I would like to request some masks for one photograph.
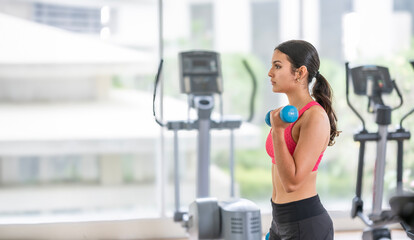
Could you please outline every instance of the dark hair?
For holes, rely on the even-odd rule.
[[[308,42],[301,40],[292,40],[281,43],[275,49],[287,55],[287,57],[292,66],[292,71],[294,71],[302,66],[306,67],[309,74],[308,77],[308,84],[312,82],[313,78],[317,79],[312,90],[312,96],[325,110],[328,116],[330,123],[330,140],[328,145],[331,146],[335,143],[334,138],[338,136],[340,132],[337,129],[336,122],[337,124],[337,118],[334,110],[332,106],[332,90],[330,85],[326,79],[319,73],[320,62],[318,53],[316,49],[313,45]]]

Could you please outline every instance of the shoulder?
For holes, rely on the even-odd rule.
[[[299,139],[305,141],[309,141],[315,144],[322,143],[324,147],[329,142],[330,128],[330,124],[329,119],[325,110],[320,105],[316,105],[311,107],[303,113],[303,120],[300,129],[299,135]],[[313,141],[316,139],[326,139],[323,141]],[[325,148],[321,147],[321,151]]]
[[[315,106],[312,106],[304,112],[302,117],[304,118],[303,125],[325,125],[329,126],[329,119],[326,112],[322,106],[318,105],[313,105]]]

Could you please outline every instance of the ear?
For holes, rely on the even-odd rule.
[[[307,67],[303,65],[297,69],[295,77],[301,79],[308,75]]]

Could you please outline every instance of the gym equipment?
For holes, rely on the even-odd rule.
[[[246,199],[234,199],[229,201],[217,202],[217,200],[213,198],[199,198],[190,205],[188,214],[190,219],[187,224],[188,231],[191,239],[230,239],[234,240],[243,239],[255,239],[259,240],[262,238],[261,229],[261,217],[260,212],[254,203]]]
[[[391,198],[389,202],[392,210],[401,220],[401,224],[403,228],[406,232],[408,237],[410,237],[410,239],[414,239],[414,194],[409,194],[411,195],[398,195]]]
[[[288,106],[283,107],[279,113],[280,117],[284,122],[291,123],[295,122],[298,118],[298,111],[295,106],[290,105],[286,105]],[[267,125],[271,127],[270,116],[271,111],[270,111],[266,114],[265,119],[265,121]]]
[[[381,66],[367,65],[353,68],[349,68],[349,63],[346,63],[346,97],[348,105],[362,122],[362,130],[358,133],[354,134],[354,141],[360,142],[356,190],[356,194],[352,203],[351,218],[358,216],[369,227],[363,233],[362,240],[391,239],[390,232],[386,225],[401,221],[399,217],[390,210],[382,211],[382,204],[387,142],[391,140],[396,140],[398,145],[397,158],[397,194],[402,194],[403,152],[403,142],[411,138],[410,132],[406,130],[402,127],[402,123],[405,118],[413,112],[413,110],[408,113],[401,119],[399,128],[393,132],[388,132],[388,127],[391,123],[391,112],[403,105],[403,99],[395,81],[391,80],[389,72],[387,68]],[[364,162],[365,146],[367,141],[372,141],[376,142],[377,147],[375,164],[373,190],[372,211],[367,217],[363,210],[363,201],[361,197]],[[349,80],[352,79],[355,95],[368,96],[368,103],[367,112],[375,114],[375,122],[378,126],[378,131],[370,133],[365,127],[365,121],[351,103],[349,99]],[[390,93],[395,89],[400,99],[400,104],[392,108],[384,103],[381,95]]]
[[[179,53],[180,83],[181,92],[188,95],[188,117],[186,121],[170,121],[165,124],[157,120],[154,108],[153,113],[157,123],[161,126],[174,131],[174,168],[175,206],[174,221],[179,222],[185,227],[191,239],[199,239],[258,240],[262,238],[260,209],[252,202],[246,199],[234,199],[234,141],[233,130],[241,126],[242,120],[238,118],[224,118],[223,113],[222,100],[221,95],[223,91],[220,57],[219,53],[210,51],[190,51]],[[230,194],[233,199],[221,203],[209,196],[210,169],[210,129],[230,129],[230,175],[231,179]],[[188,212],[180,211],[180,204],[178,142],[178,130],[198,130],[198,143],[196,200],[190,204]],[[250,116],[248,121],[252,121],[254,109],[254,98],[256,90],[256,80],[247,62],[242,61],[253,82],[253,86],[250,104]],[[214,94],[219,94],[221,119],[217,121],[210,118],[214,105]],[[156,88],[161,72],[163,61],[161,60],[156,78],[154,92],[154,100],[156,93]],[[198,120],[190,120],[190,108],[196,108],[198,116]]]

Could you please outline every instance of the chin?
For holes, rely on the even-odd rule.
[[[275,87],[273,87],[272,90],[274,93],[279,93],[282,92]]]

